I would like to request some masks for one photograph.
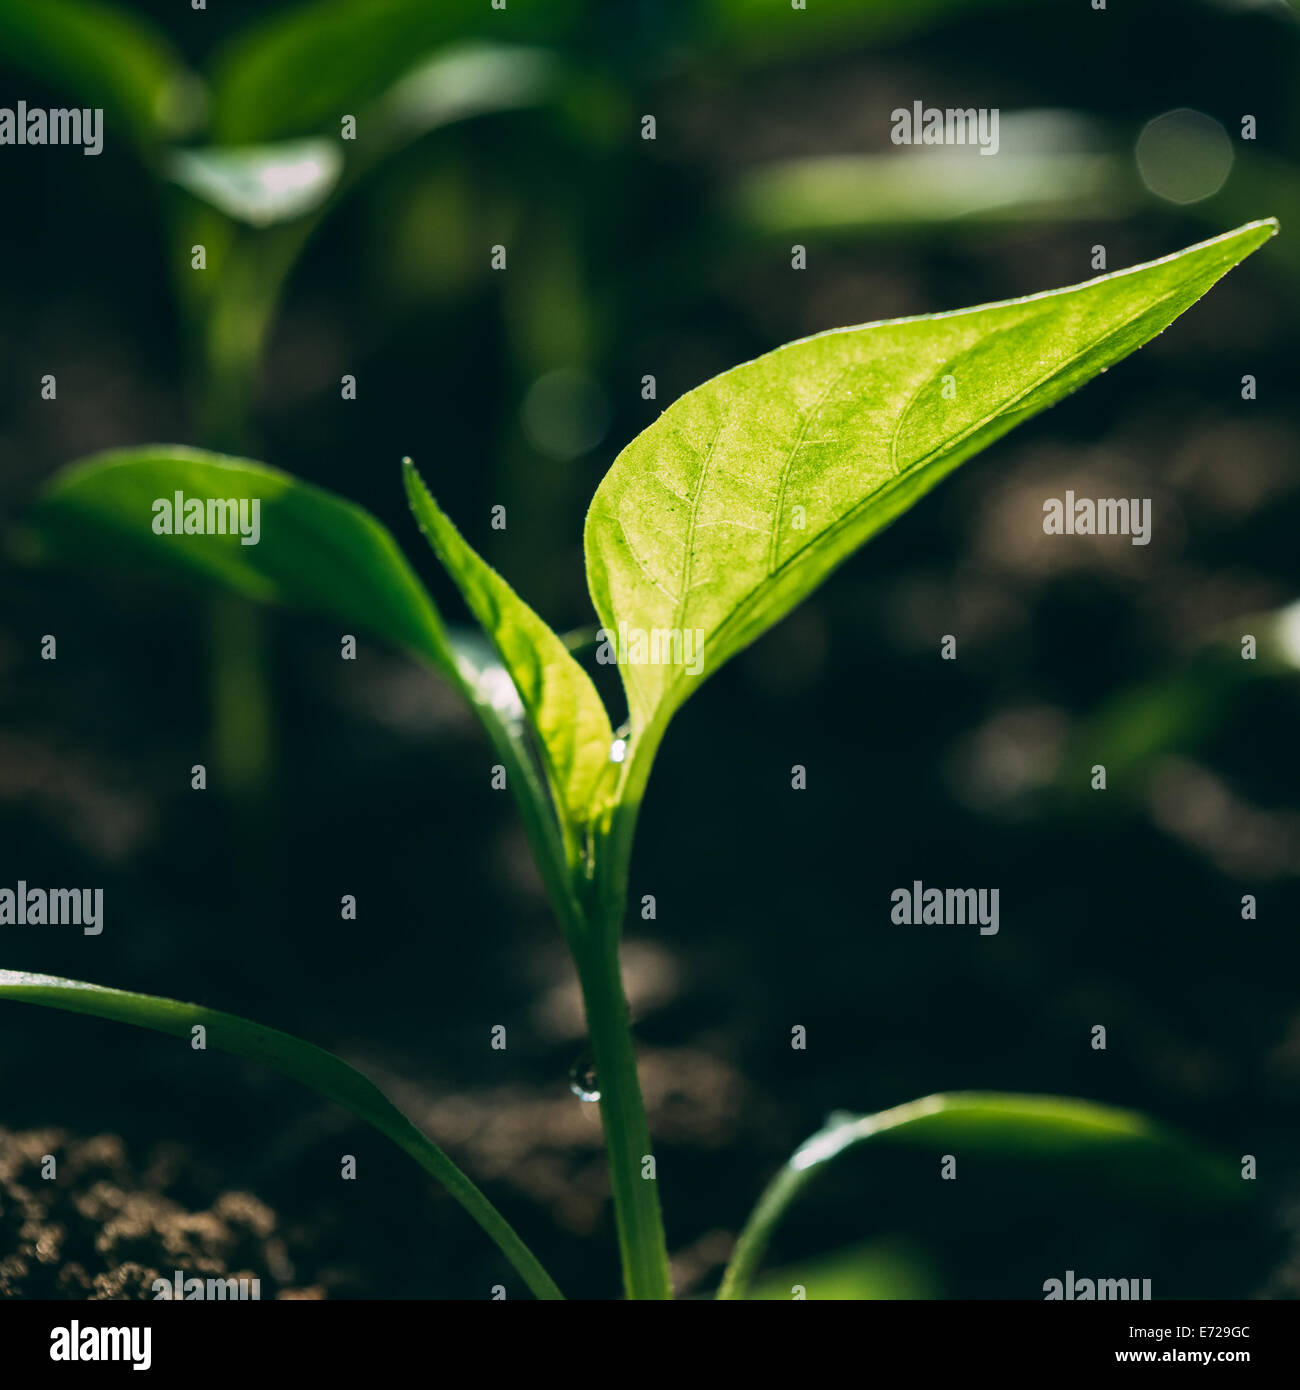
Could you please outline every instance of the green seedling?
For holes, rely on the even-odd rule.
[[[1277,229],[1260,221],[1162,259],[1069,288],[971,309],[837,330],[789,344],[714,378],[678,400],[619,454],[592,499],[584,534],[588,586],[607,647],[618,659],[628,718],[617,734],[589,676],[564,643],[467,544],[406,460],[405,489],[416,520],[495,653],[453,636],[391,535],[362,508],[257,463],[165,445],[114,452],[74,465],[54,481],[36,509],[36,531],[51,557],[138,559],[187,571],[244,597],[314,610],[404,648],[440,672],[477,711],[514,799],[581,984],[608,1156],[625,1291],[632,1299],[672,1296],[654,1164],[618,959],[635,828],[653,762],[674,714],[707,677],[790,611],[863,543],[893,521],[967,458],[1152,339]],[[1052,1156],[1084,1150],[1121,1166],[1153,1151],[1172,1157],[1203,1193],[1241,1192],[1232,1169],[1139,1116],[1078,1100],[978,1093],[931,1097],[873,1116],[838,1116],[798,1150],[758,1202],[718,1294],[743,1298],[772,1231],[808,1181],[841,1153],[879,1135],[924,1145]],[[265,1062],[340,1102],[387,1134],[439,1179],[493,1239],[539,1298],[560,1296],[553,1280],[476,1187],[364,1077],[325,1051],[260,1025],[193,1005],[23,972],[1,971],[0,996],[137,1024],[182,1037],[202,1023],[213,1046]],[[207,518],[239,515],[259,515],[256,545],[232,523],[213,535]]]

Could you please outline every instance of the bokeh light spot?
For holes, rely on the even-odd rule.
[[[1137,140],[1136,155],[1139,172],[1148,189],[1159,197],[1178,204],[1188,204],[1200,201],[1218,192],[1227,180],[1234,158],[1231,141],[1222,125],[1210,116],[1188,108],[1180,108],[1155,118],[1146,125]]]

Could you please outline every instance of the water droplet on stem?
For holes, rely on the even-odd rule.
[[[569,1073],[569,1088],[583,1102],[596,1102],[601,1098],[594,1061],[589,1051],[584,1051],[573,1064]]]

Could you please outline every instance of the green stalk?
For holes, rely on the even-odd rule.
[[[742,1300],[746,1297],[753,1278],[763,1258],[772,1233],[811,1176],[812,1170],[795,1168],[787,1163],[771,1181],[751,1214],[738,1239],[717,1295],[718,1300]]]
[[[255,814],[270,790],[275,716],[270,690],[269,659],[266,651],[268,626],[265,614],[244,599],[218,593],[208,603],[213,762],[220,771],[223,790],[240,804],[246,816]]]
[[[214,265],[209,272],[182,271],[182,288],[197,349],[197,408],[204,445],[237,456],[256,457],[252,398],[268,332],[293,254],[272,254],[275,244],[258,241],[206,211],[180,243],[209,242]],[[211,707],[211,745],[219,782],[238,808],[241,830],[256,860],[268,842],[263,809],[275,782],[276,713],[271,688],[268,617],[244,601],[218,594],[209,604],[209,644]],[[202,296],[194,289],[193,276],[213,275],[212,288]]]
[[[739,1235],[716,1297],[720,1300],[744,1300],[774,1232],[806,1185],[828,1164],[843,1153],[887,1131],[911,1126],[947,1111],[977,1110],[983,1102],[998,1106],[1022,1101],[1037,1107],[1053,1103],[1046,1098],[958,1093],[928,1096],[871,1115],[831,1117],[825,1126],[802,1144],[768,1184]]]
[[[614,1199],[624,1285],[628,1299],[672,1299],[672,1289],[656,1179],[642,1176],[643,1160],[651,1155],[649,1131],[636,1066],[636,1057],[619,965],[617,933],[595,945],[588,959],[578,961],[591,1047],[600,1095],[600,1107]]]
[[[643,1161],[652,1156],[648,1125],[636,1067],[635,1049],[619,963],[619,942],[626,901],[632,844],[642,796],[661,730],[647,731],[631,745],[609,821],[594,835],[594,878],[585,884],[583,932],[573,946],[586,1010],[589,1040],[595,1067],[614,1200],[625,1292],[629,1299],[672,1299],[673,1293],[656,1177],[642,1177]]]

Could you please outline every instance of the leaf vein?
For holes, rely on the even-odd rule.
[[[810,410],[804,413],[799,430],[794,443],[782,465],[775,494],[776,498],[772,518],[767,570],[769,578],[777,567],[779,547],[780,530],[789,478],[796,456],[807,441],[807,435],[831,393],[850,371],[850,367],[843,367],[832,379]]]

